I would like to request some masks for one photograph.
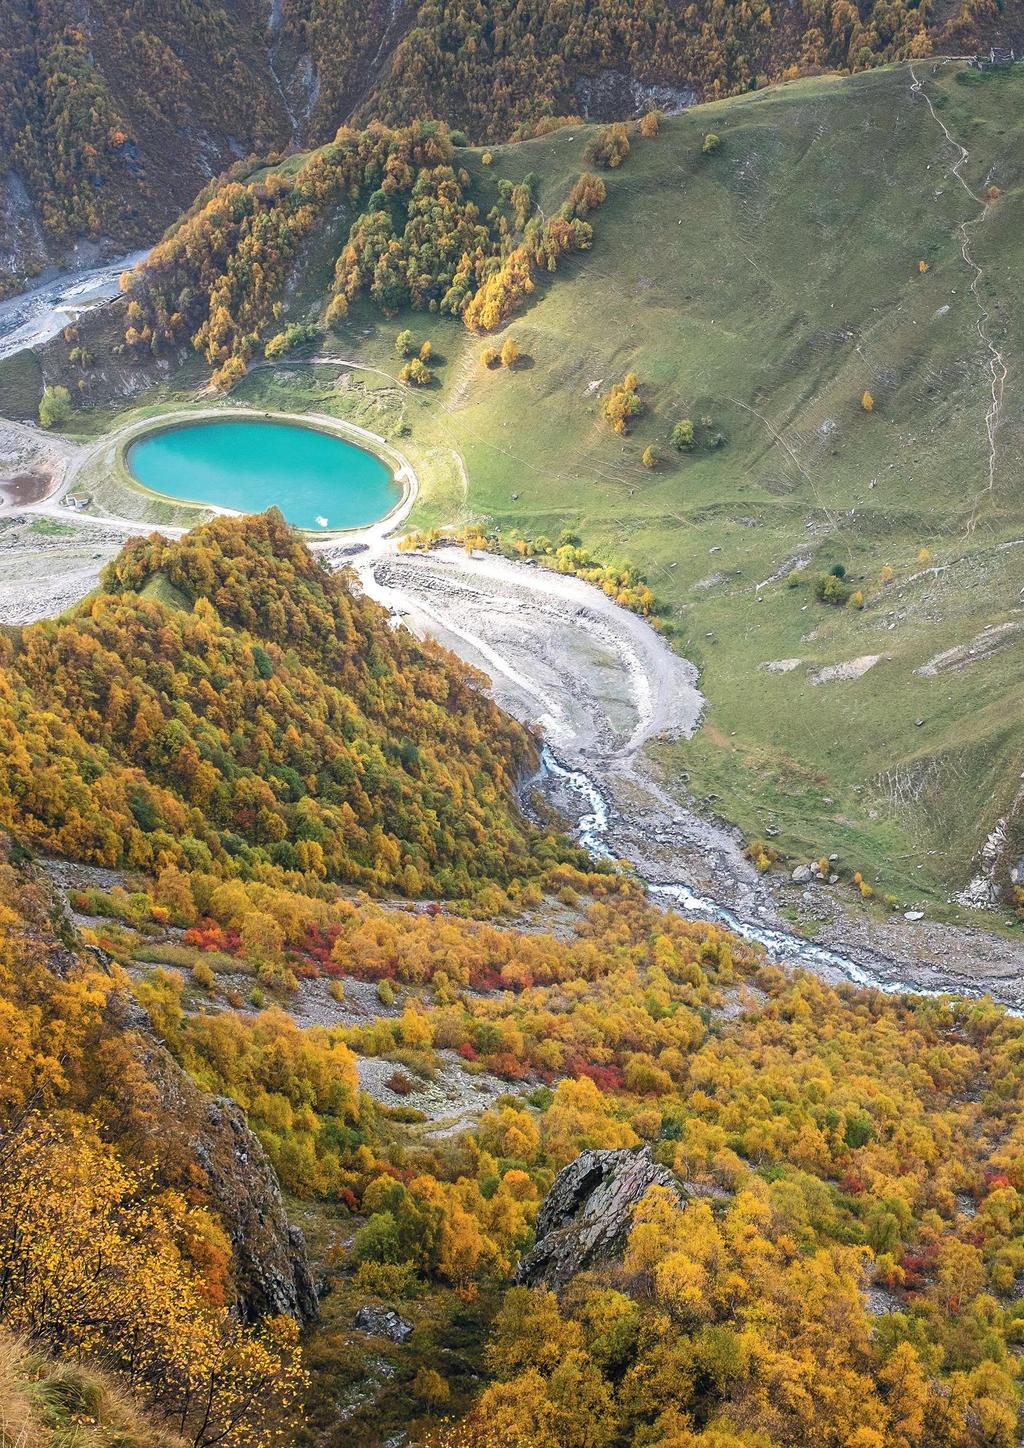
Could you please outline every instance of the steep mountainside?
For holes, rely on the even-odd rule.
[[[241,1443],[239,1423],[271,1442],[298,1370],[294,1352],[298,1322],[315,1318],[318,1308],[302,1234],[288,1225],[278,1182],[259,1143],[234,1102],[212,1099],[173,1061],[110,955],[84,942],[44,872],[25,865],[25,851],[0,838],[0,1041],[5,1065],[0,1105],[0,1422],[6,1445],[45,1443],[44,1424],[85,1443],[132,1445],[224,1442]],[[116,1374],[119,1390],[80,1367],[82,1356]],[[62,1371],[46,1370],[47,1354],[65,1359]]]
[[[484,150],[437,121],[346,129],[312,151],[245,161],[206,187],[114,303],[0,371],[0,393],[36,410],[42,381],[68,435],[43,439],[91,508],[0,517],[0,566],[75,567],[79,602],[54,619],[0,628],[0,1441],[27,1448],[1019,1448],[1024,1406],[1024,1030],[988,998],[884,993],[794,969],[834,886],[894,933],[965,886],[1024,915],[1022,757],[1024,369],[1024,67],[982,71],[932,60],[870,65],[998,21],[911,5],[669,8],[658,1],[356,8],[344,0],[206,5],[159,0],[19,0],[1,19],[23,88],[0,69],[9,188],[26,236],[38,203],[53,240],[161,214],[127,116],[149,85],[148,146],[234,153],[286,126],[330,136],[333,109],[406,116],[440,101],[481,137],[571,105],[581,74],[621,95],[622,77],[743,92],[676,116],[602,126],[574,120]],[[674,911],[631,870],[571,847],[531,788],[540,741],[488,699],[483,676],[401,626],[336,565],[359,556],[367,590],[416,569],[442,626],[462,573],[529,578],[547,631],[533,632],[522,594],[465,590],[457,619],[471,658],[494,611],[528,693],[536,643],[546,720],[594,712],[579,770],[604,750],[664,816],[632,806],[645,845],[680,811],[725,812],[745,827],[749,879],[774,869],[794,933],[740,937]],[[168,524],[193,518],[131,484],[118,428],[197,406],[327,413],[391,438],[420,485],[402,545],[302,541],[277,512],[214,521],[176,540],[135,536],[100,570],[140,509]],[[789,62],[860,69],[754,92],[748,82]],[[8,425],[2,445],[19,469],[39,464],[36,432]],[[980,933],[961,932],[959,977],[981,982]],[[695,672],[616,605],[653,618]],[[469,552],[421,557],[447,528]],[[205,49],[210,63],[190,105],[190,71]]]
[[[270,68],[262,0],[239,0],[227,7],[93,0],[82,6],[67,0],[11,0],[0,17],[0,276],[30,272],[81,239],[109,238],[119,254],[155,237],[211,176],[250,151],[287,144],[292,132],[286,108]]]
[[[627,873],[577,869],[544,849],[528,882],[518,841],[538,838],[513,812],[495,765],[523,735],[480,698],[454,660],[390,637],[379,612],[328,581],[274,515],[213,525],[178,545],[144,539],[123,551],[102,594],[61,622],[13,631],[0,663],[0,728],[19,769],[0,783],[14,839],[0,838],[0,1420],[21,1446],[97,1448],[380,1448],[399,1439],[428,1448],[849,1448],[1015,1448],[1021,1398],[1016,1348],[1024,1331],[1024,1117],[1020,1023],[987,1002],[886,996],[790,973],[722,930],[657,909]],[[314,842],[343,883],[360,847],[350,819],[317,837],[319,811],[354,799],[352,774],[381,747],[372,794],[407,853],[433,838],[442,810],[440,769],[466,768],[462,814],[481,823],[470,854],[492,886],[474,895],[475,920],[437,901],[372,900],[325,877]],[[439,718],[398,761],[386,741],[419,724],[415,700],[430,679],[457,694],[453,739]],[[96,866],[95,812],[115,820],[124,839]],[[32,807],[58,798],[64,829],[51,840]],[[320,767],[325,738],[352,749],[328,783]],[[305,660],[335,693],[298,696]],[[265,841],[276,833],[302,868],[285,868]],[[298,704],[282,737],[275,708],[286,693]],[[388,777],[398,763],[419,782],[407,796]],[[126,718],[133,717],[134,771],[122,759]],[[396,798],[423,832],[410,844]],[[30,859],[41,841],[65,858]]]
[[[502,140],[518,128],[527,134],[548,116],[581,112],[614,119],[656,103],[677,107],[693,98],[733,94],[788,74],[855,69],[935,50],[960,54],[991,38],[1008,44],[1020,31],[1019,0],[995,8],[974,0],[941,9],[901,3],[821,7],[806,1],[777,15],[766,3],[683,6],[675,0],[597,0],[585,6],[497,0],[470,9],[450,3],[417,7],[408,0],[238,0],[216,7],[147,0],[11,0],[0,14],[0,294],[79,242],[104,238],[122,254],[130,243],[154,239],[207,179],[247,153],[327,140],[349,116],[399,123],[436,116],[479,139]]]

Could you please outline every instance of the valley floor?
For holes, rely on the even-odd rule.
[[[480,368],[478,342],[454,319],[419,319],[435,343],[436,386],[420,392],[397,383],[393,325],[360,307],[330,346],[344,355],[255,365],[227,404],[332,418],[394,441],[421,480],[414,525],[482,524],[529,538],[575,530],[600,559],[638,561],[662,604],[666,640],[596,590],[539,566],[459,553],[399,554],[380,532],[322,546],[417,631],[432,633],[490,676],[500,703],[544,731],[555,760],[585,783],[546,778],[549,794],[583,823],[586,842],[629,861],[652,884],[679,887],[687,911],[725,911],[785,957],[828,971],[864,972],[884,985],[992,992],[1020,1006],[1018,924],[956,903],[969,878],[986,892],[982,843],[1019,788],[1020,524],[1012,483],[1022,455],[1016,393],[1017,324],[1005,307],[1019,191],[1012,162],[1018,78],[931,64],[770,90],[673,119],[614,176],[591,256],[572,264],[512,327],[527,356],[515,374]],[[101,379],[109,400],[76,415],[85,436],[75,443],[15,422],[0,430],[0,621],[17,623],[58,612],[87,593],[127,535],[198,520],[132,488],[110,463],[114,439],[149,417],[210,405],[197,371],[128,379],[112,361]],[[495,153],[498,170],[537,166],[543,206],[554,207],[579,168],[586,133],[569,130]],[[726,430],[723,450],[641,465],[643,444],[661,445],[675,417],[707,408]],[[647,410],[629,439],[616,438],[600,417],[600,396],[626,368],[638,371]],[[866,600],[863,610],[822,608],[806,580],[841,561]],[[985,428],[993,348],[1013,363],[1001,413]],[[778,844],[790,866],[759,876],[743,852],[755,834]],[[794,863],[836,853],[837,885],[789,880]],[[305,277],[290,302],[297,316],[321,304],[322,287]],[[725,138],[721,157],[708,162],[698,143],[710,119]],[[92,495],[88,513],[73,513],[56,500],[71,485]],[[864,906],[850,878],[857,870],[878,893]],[[992,180],[1002,196],[980,213],[973,201]],[[973,155],[965,162],[948,137],[970,135]],[[879,193],[876,142],[891,182]],[[995,486],[985,457],[998,433]],[[479,157],[464,158],[484,186]],[[858,404],[870,382],[872,412]],[[653,233],[672,243],[652,253]]]
[[[780,963],[808,967],[833,982],[850,978],[886,988],[988,994],[1016,1009],[1024,1009],[1018,942],[987,930],[863,908],[853,899],[848,869],[835,887],[814,879],[796,886],[784,871],[760,875],[744,854],[744,839],[736,828],[717,816],[713,798],[696,799],[664,753],[674,741],[691,739],[704,721],[706,707],[693,665],[670,647],[645,620],[623,609],[592,585],[539,565],[448,547],[424,553],[399,552],[389,535],[394,523],[318,546],[336,567],[353,567],[364,589],[416,632],[435,638],[489,677],[494,698],[515,717],[543,732],[554,765],[539,781],[551,805],[576,824],[581,840],[601,855],[625,861],[666,900],[692,915],[718,919],[763,944]],[[100,572],[132,533],[150,531],[153,518],[103,518],[68,510],[57,501],[90,459],[111,455],[114,435],[86,449],[24,428],[7,435],[43,456],[63,478],[51,500],[0,511],[0,620],[17,624],[65,610],[97,586]],[[174,534],[182,528],[160,523],[161,531]]]

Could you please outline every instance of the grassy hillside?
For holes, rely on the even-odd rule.
[[[666,749],[667,763],[753,835],[775,826],[785,847],[800,855],[832,848],[882,870],[885,886],[900,893],[960,882],[995,816],[1012,802],[1023,762],[1019,730],[1021,641],[1006,629],[993,656],[926,676],[914,672],[934,657],[1016,617],[1024,560],[1012,542],[1022,533],[1017,490],[1024,444],[1019,414],[1022,325],[1012,282],[1020,267],[1022,71],[987,74],[919,66],[938,116],[972,151],[964,176],[975,190],[994,183],[1004,194],[972,234],[992,336],[1010,365],[990,492],[985,421],[990,376],[958,227],[981,212],[948,171],[955,154],[902,67],[839,81],[823,78],[703,108],[668,122],[609,178],[609,199],[595,218],[594,251],[565,264],[544,295],[508,327],[529,357],[515,373],[479,366],[480,344],[458,322],[403,316],[367,340],[368,313],[353,313],[340,350],[378,362],[387,358],[395,330],[409,323],[447,358],[440,390],[413,431],[449,438],[466,456],[470,512],[529,535],[575,529],[601,557],[639,561],[664,604],[672,640],[699,663],[711,710],[695,742]],[[576,127],[469,163],[478,187],[534,170],[542,177],[541,208],[554,208],[580,169],[589,130]],[[863,611],[829,608],[784,580],[801,563],[805,579],[838,562],[867,600]],[[602,418],[600,396],[632,369],[648,410],[624,440]],[[726,435],[722,449],[679,456],[668,444],[674,421],[704,414]],[[857,680],[811,684],[815,669],[876,654],[886,656]],[[419,522],[449,523],[460,504],[450,485],[421,501]],[[717,154],[703,155],[702,137],[712,129],[723,141]],[[648,444],[665,459],[653,473],[640,464]],[[766,661],[802,659],[789,673],[764,671]]]
[[[147,1423],[122,1391],[96,1369],[48,1362],[39,1353],[30,1351],[4,1333],[0,1335],[0,1424],[4,1448],[56,1448],[72,1443],[81,1448],[183,1448],[183,1440]]]

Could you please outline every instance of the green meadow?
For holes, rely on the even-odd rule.
[[[668,122],[607,177],[609,200],[594,215],[594,250],[567,263],[509,327],[527,358],[514,372],[479,365],[484,342],[444,318],[401,316],[391,328],[359,310],[338,340],[343,353],[387,363],[395,331],[407,324],[446,358],[430,400],[417,400],[411,429],[461,450],[469,491],[428,487],[413,522],[444,524],[469,516],[529,536],[574,531],[605,562],[633,560],[648,573],[671,641],[699,665],[709,713],[695,740],[661,749],[668,768],[688,774],[690,789],[753,836],[769,831],[794,859],[835,849],[883,891],[937,902],[968,877],[971,858],[1018,790],[1024,758],[1021,712],[1024,638],[1007,629],[992,655],[926,675],[915,672],[939,654],[1017,618],[1024,581],[1021,392],[1024,323],[1017,301],[1024,247],[1020,189],[1024,142],[1024,73],[917,66],[939,118],[971,151],[963,177],[976,193],[996,184],[1002,193],[969,236],[983,274],[975,299],[958,226],[982,211],[949,172],[956,156],[902,66],[845,79],[815,79],[696,109]],[[469,162],[480,191],[535,171],[544,212],[555,210],[581,168],[590,128],[573,128]],[[986,420],[990,356],[978,332],[980,298],[1008,367],[991,491]],[[602,396],[629,371],[637,375],[646,411],[623,439],[602,418]],[[811,579],[838,564],[865,606],[836,608],[815,600]],[[725,443],[680,455],[668,441],[675,421],[707,417]],[[820,670],[879,655],[860,677],[812,683]],[[762,666],[795,658],[802,663],[782,673]],[[652,471],[640,462],[647,446],[661,458]],[[707,133],[720,136],[719,150],[704,154]]]

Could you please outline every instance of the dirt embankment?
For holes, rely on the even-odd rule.
[[[100,570],[122,549],[125,533],[96,524],[85,528],[0,508],[0,623],[22,624],[57,615],[74,605],[97,586]]]

